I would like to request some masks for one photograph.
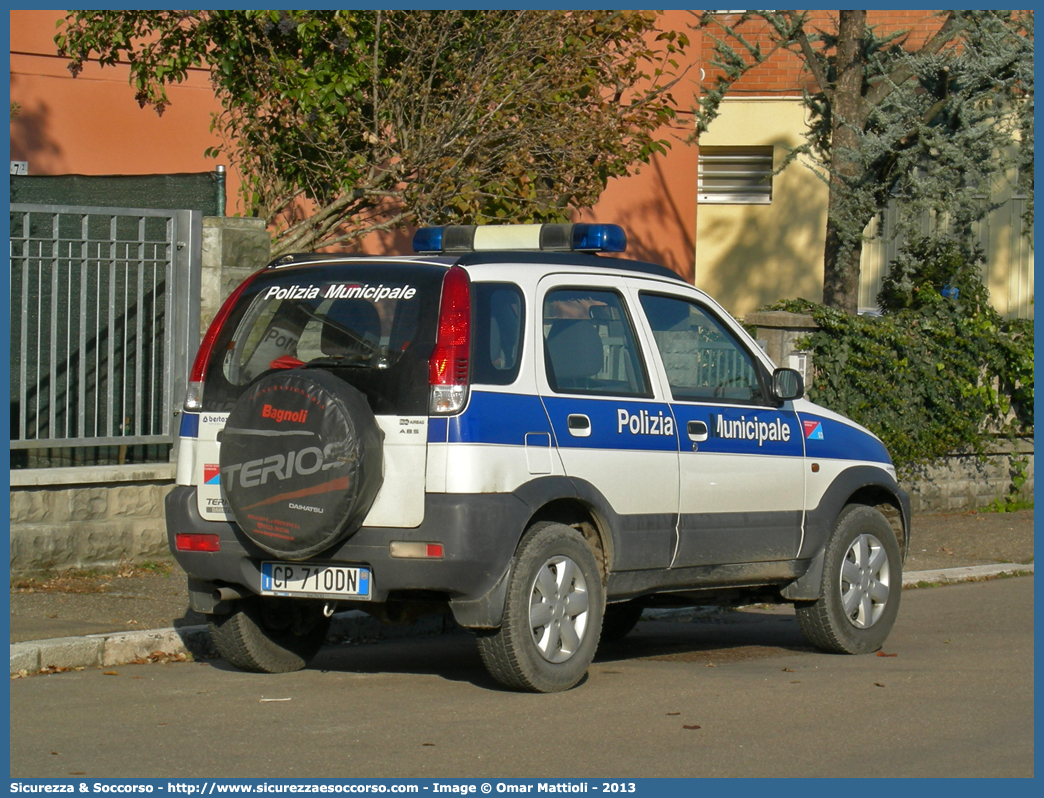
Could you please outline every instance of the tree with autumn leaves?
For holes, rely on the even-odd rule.
[[[690,31],[660,30],[656,12],[586,11],[369,11],[80,11],[70,13],[55,41],[76,75],[87,60],[128,64],[138,101],[161,112],[168,102],[166,87],[184,79],[189,68],[208,68],[222,109],[213,122],[223,141],[220,149],[243,174],[246,207],[275,230],[275,254],[350,242],[375,231],[420,224],[559,221],[596,202],[610,178],[624,176],[672,144],[663,132],[681,112],[671,92],[677,81],[693,79],[681,65]],[[856,309],[860,254],[867,225],[890,203],[899,203],[908,226],[928,211],[949,222],[938,229],[953,240],[970,240],[971,225],[990,210],[992,182],[1010,177],[1032,199],[1033,184],[1033,11],[939,11],[939,24],[926,39],[876,31],[862,11],[820,13],[807,11],[694,12],[694,25],[717,41],[699,92],[694,140],[714,119],[735,82],[783,49],[796,56],[805,69],[810,124],[805,142],[786,157],[810,163],[829,185],[824,271],[824,302],[854,315]]]
[[[246,207],[275,230],[274,254],[344,244],[376,231],[421,224],[568,220],[571,210],[594,205],[610,178],[622,176],[670,145],[661,132],[677,113],[670,89],[681,74],[675,57],[688,41],[684,33],[658,31],[655,12],[585,11],[330,11],[77,11],[69,14],[55,41],[75,76],[89,59],[105,65],[128,63],[138,102],[161,113],[169,101],[165,88],[184,79],[189,68],[207,67],[222,110],[213,121],[224,142],[219,149],[243,174]]]

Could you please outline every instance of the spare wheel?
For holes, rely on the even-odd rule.
[[[359,528],[383,481],[383,436],[363,393],[324,370],[296,369],[269,374],[254,383],[235,405],[220,436],[220,481],[232,514],[245,535],[262,549],[281,558],[299,561],[344,540]]]

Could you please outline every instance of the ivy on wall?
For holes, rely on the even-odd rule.
[[[1000,437],[1009,439],[1032,433],[1034,392],[1033,320],[1005,320],[988,304],[988,292],[978,278],[981,253],[966,250],[956,243],[922,239],[910,244],[893,264],[878,299],[883,315],[854,317],[806,300],[784,300],[769,309],[809,314],[820,327],[802,345],[812,352],[815,371],[808,395],[813,401],[843,414],[873,431],[887,446],[900,473],[957,452],[985,455]]]

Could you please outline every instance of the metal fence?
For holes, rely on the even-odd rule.
[[[202,219],[199,211],[162,210],[11,204],[10,249],[11,389],[11,451],[62,447],[127,446],[172,443],[173,405],[184,393],[190,357],[198,340]]]
[[[991,304],[1006,318],[1034,318],[1034,244],[1032,235],[1025,230],[1024,219],[1028,200],[1025,196],[998,197],[998,206],[972,228],[985,255],[982,278],[990,293]],[[896,234],[900,211],[893,203],[868,226],[862,252],[858,306],[862,310],[877,309],[877,297],[890,265],[899,252],[902,241]],[[921,234],[929,234],[938,226],[938,221],[925,213],[919,220]]]

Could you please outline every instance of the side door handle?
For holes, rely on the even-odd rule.
[[[702,442],[708,440],[708,428],[705,422],[698,420],[691,420],[687,422],[687,434],[689,439],[694,442]]]
[[[567,418],[567,427],[571,435],[575,437],[589,437],[591,434],[591,423],[589,417],[584,414],[570,414]]]

